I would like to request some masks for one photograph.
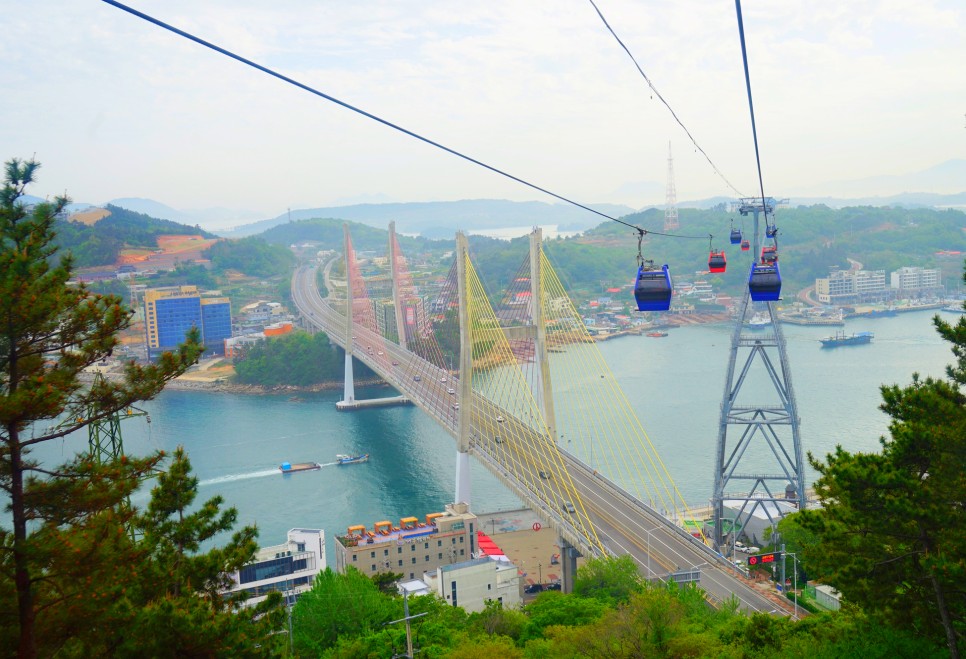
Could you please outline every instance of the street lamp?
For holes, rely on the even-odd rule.
[[[791,555],[793,558],[794,583],[793,587],[794,597],[795,619],[798,620],[798,601],[797,582],[797,552],[786,552],[786,555]]]

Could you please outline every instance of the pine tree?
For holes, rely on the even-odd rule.
[[[116,334],[130,324],[130,313],[116,296],[93,294],[84,285],[70,283],[74,264],[70,254],[56,255],[54,225],[69,201],[65,196],[29,207],[22,199],[26,187],[33,182],[39,163],[14,159],[5,164],[5,180],[0,195],[0,486],[8,496],[13,530],[0,529],[0,570],[13,584],[16,600],[15,644],[19,657],[36,657],[39,615],[70,624],[69,605],[77,605],[78,592],[69,592],[72,578],[95,580],[104,566],[96,557],[122,562],[137,549],[115,535],[131,518],[124,501],[161,456],[97,465],[85,454],[58,466],[42,464],[30,454],[37,445],[59,439],[160,393],[167,381],[185,371],[196,360],[201,348],[193,337],[176,351],[167,353],[150,366],[127,365],[122,382],[104,381],[86,388],[81,379],[82,370],[110,355],[117,342]]]
[[[959,658],[959,643],[966,630],[966,593],[962,585],[966,580],[966,396],[960,388],[966,384],[966,316],[953,326],[935,317],[937,331],[950,343],[957,362],[947,368],[948,379],[913,376],[910,386],[883,386],[881,409],[891,416],[890,437],[881,439],[881,454],[852,454],[839,447],[822,462],[809,458],[820,475],[815,490],[823,502],[823,509],[798,513],[798,524],[816,537],[802,548],[815,574],[842,592],[846,599],[894,625],[945,642],[952,658]]]

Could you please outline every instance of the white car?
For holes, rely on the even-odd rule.
[[[745,544],[739,541],[734,542],[734,544],[735,550],[744,550],[745,548]]]
[[[761,550],[760,548],[753,546],[748,546],[741,550],[742,551],[749,554],[756,554],[760,552]]]
[[[377,355],[382,356],[384,355],[384,352],[382,351],[378,351]]]
[[[501,416],[497,416],[496,419],[496,420],[498,423],[502,423],[506,420]]]
[[[454,389],[452,388],[448,388],[447,391],[447,393],[452,395],[456,393]]]
[[[448,382],[447,381],[447,378],[444,376],[439,379],[439,382],[444,383]]]

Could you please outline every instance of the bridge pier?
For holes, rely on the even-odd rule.
[[[573,590],[574,581],[577,569],[577,558],[581,556],[577,548],[572,545],[565,539],[561,537],[559,540],[561,567],[561,592],[570,594]]]
[[[467,238],[460,231],[456,236],[456,251],[459,307],[459,323],[460,345],[458,390],[459,402],[457,436],[457,451],[455,497],[455,502],[471,503],[471,476],[469,466],[469,451],[471,439],[471,412],[473,399],[472,380],[472,343],[468,304],[468,293],[466,283],[466,263],[469,257]]]
[[[350,273],[350,261],[352,257],[350,247],[349,223],[344,223],[344,254],[346,277],[346,307],[345,342],[344,392],[343,403],[350,405],[355,403],[353,368],[352,362],[353,356],[353,298],[352,283]]]

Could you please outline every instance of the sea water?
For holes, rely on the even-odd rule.
[[[325,528],[331,561],[332,536],[357,523],[371,527],[374,522],[441,511],[454,494],[455,441],[416,407],[377,408],[352,412],[337,412],[334,405],[342,391],[292,395],[257,395],[171,390],[140,406],[151,415],[122,421],[126,453],[139,454],[185,446],[200,484],[199,501],[218,495],[239,511],[239,524],[257,524],[262,546],[283,542],[288,528]],[[940,377],[953,355],[932,327],[931,312],[912,312],[893,317],[847,321],[845,332],[873,331],[876,339],[869,345],[822,349],[818,340],[837,328],[783,325],[805,450],[821,458],[839,444],[852,451],[878,451],[880,436],[887,433],[889,418],[879,410],[881,385],[910,383],[912,372]],[[666,338],[625,337],[598,344],[686,501],[695,504],[706,503],[711,495],[720,406],[724,390],[732,325],[723,324],[672,328]],[[520,501],[481,466],[471,461],[473,507],[477,512],[520,508]],[[59,461],[86,447],[86,434],[43,445],[35,454],[46,461]],[[277,468],[283,461],[323,463],[321,470],[282,475]],[[368,463],[340,466],[332,464],[337,454],[371,454]],[[358,398],[388,395],[385,388],[357,391]],[[147,501],[146,490],[134,500],[140,506]],[[815,477],[808,468],[806,481]]]

